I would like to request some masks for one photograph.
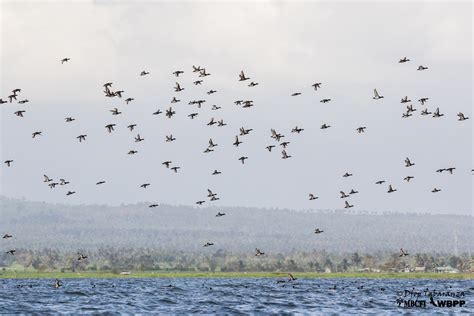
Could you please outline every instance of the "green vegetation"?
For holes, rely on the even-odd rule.
[[[227,252],[221,249],[206,249],[207,253],[174,252],[144,248],[108,248],[88,251],[81,249],[77,251],[67,251],[51,249],[34,250],[17,249],[14,256],[6,253],[0,254],[0,277],[119,277],[277,277],[284,276],[289,272],[305,277],[367,277],[371,278],[402,277],[468,278],[474,270],[474,256],[467,254],[455,255],[434,253],[413,253],[408,256],[400,257],[398,253],[382,252],[370,254],[355,253],[337,254],[320,251],[267,254],[258,257],[253,253],[239,253]],[[86,257],[79,260],[78,251]],[[130,276],[120,274],[131,270]]]
[[[0,272],[0,278],[17,278],[21,279],[40,278],[58,278],[62,279],[69,278],[287,278],[287,274],[282,272],[219,272],[209,273],[189,271],[170,272],[168,271],[143,271],[133,272],[129,275],[122,275],[118,273],[113,273],[109,271],[92,271],[70,272],[50,271],[52,272],[28,271],[17,271],[11,269]],[[474,273],[374,273],[376,272],[368,273],[351,272],[331,273],[302,272],[293,274],[298,278],[371,278],[376,279],[399,278],[414,278],[437,279],[474,279]]]

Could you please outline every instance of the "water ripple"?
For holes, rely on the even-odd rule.
[[[185,314],[189,313],[210,314],[253,314],[257,313],[272,314],[304,314],[329,315],[341,313],[346,314],[431,314],[470,313],[474,307],[473,292],[474,282],[470,280],[450,280],[386,279],[382,280],[360,279],[299,279],[295,282],[277,283],[275,279],[268,278],[260,279],[149,279],[65,279],[61,288],[57,289],[52,286],[53,280],[34,280],[0,279],[0,314],[23,313],[45,314],[64,313],[81,314],[114,313],[152,313]],[[426,288],[441,290],[464,291],[466,304],[462,307],[443,308],[433,306],[427,302],[426,308],[416,307],[405,308],[397,304],[400,291],[413,289],[422,290]],[[401,297],[407,301],[411,297]]]

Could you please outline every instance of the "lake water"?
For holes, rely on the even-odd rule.
[[[48,279],[0,279],[0,313],[35,313],[39,314],[52,313],[172,313],[176,314],[191,313],[261,313],[265,314],[298,313],[324,314],[333,313],[353,314],[370,313],[374,314],[415,313],[431,314],[436,313],[474,313],[474,280],[386,279],[299,279],[295,281],[277,283],[277,279],[267,278],[223,279],[186,278],[180,279],[131,279],[64,279],[62,288],[53,288],[54,280]],[[464,306],[446,307],[436,306],[439,300],[465,301]],[[425,290],[447,293],[458,296],[433,296],[434,306]],[[406,307],[416,301],[418,306]]]

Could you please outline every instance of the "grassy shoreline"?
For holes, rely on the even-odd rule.
[[[189,272],[155,271],[151,272],[141,271],[133,272],[129,275],[124,275],[103,271],[62,272],[56,271],[41,272],[37,271],[15,271],[7,270],[5,271],[0,271],[0,279],[26,279],[49,278],[95,278],[99,279],[110,278],[287,278],[287,273],[283,272],[216,272],[212,273],[191,271]],[[453,274],[443,273],[367,273],[347,272],[337,273],[293,272],[294,276],[300,278],[358,278],[381,279],[409,278],[426,279],[474,279],[474,273],[457,273]]]

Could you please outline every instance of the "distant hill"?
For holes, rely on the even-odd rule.
[[[385,214],[361,214],[343,211],[298,211],[274,209],[241,208],[237,207],[219,208],[160,205],[150,209],[147,204],[124,205],[115,207],[100,205],[82,205],[78,206],[27,201],[0,197],[0,234],[11,233],[15,238],[7,242],[17,248],[96,249],[103,246],[120,247],[147,247],[155,249],[189,251],[201,251],[205,241],[214,242],[217,248],[235,252],[249,252],[258,247],[270,252],[290,253],[296,251],[326,250],[331,253],[397,251],[401,247],[411,252],[461,253],[474,251],[473,216],[389,213]],[[313,233],[315,228],[323,229],[324,233],[317,235]],[[217,211],[226,212],[224,217],[215,217]]]

